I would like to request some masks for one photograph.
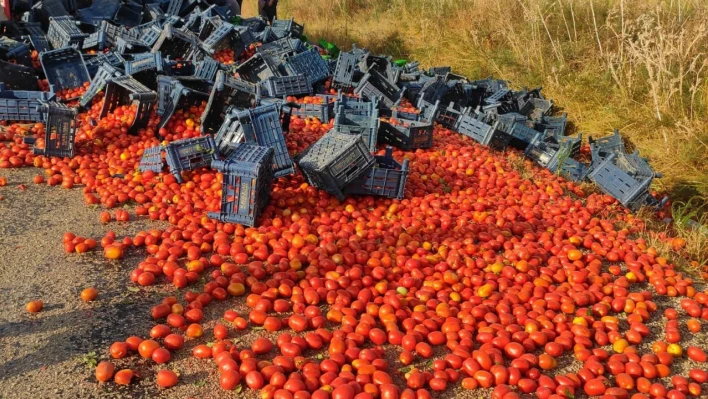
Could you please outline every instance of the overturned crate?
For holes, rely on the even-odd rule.
[[[100,114],[100,118],[104,118],[108,113],[123,105],[136,104],[136,113],[132,123],[128,130],[131,135],[137,135],[139,129],[147,127],[152,109],[157,101],[157,94],[136,80],[129,76],[121,76],[110,79],[107,83],[103,106]]]
[[[94,55],[84,55],[84,62],[86,66],[88,72],[93,82],[93,78],[97,73],[100,66],[104,64],[107,64],[113,67],[123,69],[123,65],[125,60],[121,55],[112,51],[107,52]]]
[[[158,145],[145,149],[139,163],[139,170],[144,173],[144,172],[151,171],[155,173],[160,173],[164,167],[163,156],[164,150],[164,146],[160,145]]]
[[[624,144],[620,135],[619,131],[615,129],[612,135],[602,137],[598,139],[594,139],[591,135],[589,138],[590,147],[594,158],[596,154],[604,159],[611,154],[625,154],[625,149]]]
[[[42,104],[53,100],[54,95],[51,93],[36,91],[2,90],[3,84],[0,84],[0,120],[7,121],[41,121],[45,118],[41,111]]]
[[[249,30],[240,30],[236,27],[226,22],[221,22],[221,24],[214,28],[212,32],[202,40],[201,47],[204,52],[212,56],[217,52],[228,48],[234,51],[234,57],[237,59],[247,48],[254,40]]]
[[[535,121],[542,121],[543,117],[549,116],[552,110],[553,105],[552,101],[542,98],[531,97],[527,99],[524,103],[519,109],[519,113],[524,115]]]
[[[107,21],[101,21],[100,25],[98,25],[95,32],[90,34],[84,41],[82,48],[84,50],[92,49],[103,50],[113,46],[118,38],[122,36],[125,30],[123,26],[115,25],[112,24]]]
[[[285,96],[299,96],[312,94],[312,84],[307,75],[299,74],[300,75],[288,76],[273,76],[268,78],[260,84],[264,93],[271,97],[279,98]]]
[[[34,69],[29,67],[10,63],[0,60],[0,80],[4,85],[6,89],[16,90],[33,91],[38,90],[38,79]]]
[[[33,48],[39,53],[50,50],[51,48],[46,34],[39,23],[25,23],[23,27],[27,32],[27,36]]]
[[[238,118],[239,108],[231,106],[227,111],[223,118],[223,122],[215,135],[215,143],[218,154],[223,158],[228,158],[235,147],[234,144],[243,143],[245,140],[245,134]]]
[[[212,83],[206,80],[194,77],[180,77],[160,76],[158,79],[158,103],[156,111],[161,118],[158,124],[158,129],[163,128],[177,110],[199,105],[202,102],[208,100],[212,87]]]
[[[292,115],[304,118],[318,118],[321,122],[326,123],[330,121],[334,114],[334,103],[324,99],[324,103],[302,103],[297,107],[292,109]]]
[[[300,38],[302,35],[304,30],[304,26],[296,23],[292,17],[291,19],[287,20],[273,20],[271,27],[275,35],[279,38],[291,37],[296,38]]]
[[[98,94],[105,89],[108,81],[116,77],[123,76],[124,72],[120,69],[108,63],[104,63],[99,68],[86,91],[79,100],[79,106],[84,109],[88,107],[89,105]]]
[[[67,47],[73,47],[79,49],[83,48],[83,42],[89,35],[83,32],[78,28],[74,19],[68,16],[49,17],[49,25],[47,33],[48,40],[54,49],[61,49]]]
[[[163,57],[168,57],[169,59],[178,61],[185,60],[189,60],[195,53],[198,49],[198,38],[191,32],[180,31],[170,24],[166,24],[152,48],[151,52],[161,52]]]
[[[352,89],[355,85],[356,75],[361,73],[358,70],[358,65],[360,58],[354,54],[346,52],[340,52],[333,75],[331,84],[332,88],[345,90]]]
[[[68,47],[62,49],[44,52],[38,55],[47,80],[51,92],[56,93],[65,89],[73,89],[83,87],[84,83],[90,83],[91,81],[89,74],[81,54],[76,48]]]
[[[355,94],[360,95],[368,99],[377,98],[381,101],[383,105],[389,108],[395,105],[400,100],[404,93],[405,89],[400,89],[389,81],[382,75],[374,70],[371,70],[364,75],[354,91]]]
[[[307,76],[311,84],[315,84],[325,80],[330,76],[329,68],[325,60],[320,55],[318,51],[314,49],[309,50],[286,58],[285,67],[286,71],[291,75],[303,74]]]
[[[553,138],[547,137],[542,133],[537,133],[524,152],[525,156],[534,161],[541,166],[555,172],[559,169],[557,168],[564,163],[565,159],[575,157],[579,152],[582,135],[578,137],[566,137],[558,141]]]
[[[228,110],[232,106],[239,108],[250,108],[256,105],[259,97],[259,89],[257,85],[231,77],[224,71],[218,71],[215,82],[211,91],[207,105],[202,114],[201,130],[202,134],[215,134],[223,123]]]
[[[593,156],[592,170],[587,177],[596,184],[602,191],[618,200],[623,205],[635,212],[644,205],[655,205],[657,202],[649,192],[653,178],[661,176],[654,172],[645,160],[639,157],[637,151],[633,154],[611,153],[605,158],[596,159],[595,154]]]
[[[335,114],[333,130],[336,132],[360,136],[363,141],[366,145],[370,152],[375,152],[378,140],[379,120],[377,112],[370,116],[364,116],[339,112]]]
[[[345,195],[353,195],[351,194],[363,195],[380,196],[402,200],[404,195],[405,186],[409,172],[408,159],[405,159],[402,164],[397,162],[393,157],[392,152],[392,147],[388,146],[384,156],[375,156],[375,164],[369,168],[361,175],[345,186],[343,191]]]
[[[236,68],[235,71],[241,79],[253,83],[258,83],[272,77],[281,75],[277,66],[268,55],[255,54]]]
[[[293,164],[288,152],[281,122],[281,106],[277,104],[272,104],[268,105],[264,105],[251,109],[241,111],[236,114],[247,143],[274,148],[273,163],[273,173],[274,177],[281,177],[295,172]]]
[[[497,128],[497,123],[493,126],[487,124],[469,115],[462,115],[457,122],[455,130],[464,135],[471,138],[481,144],[490,148],[501,151],[505,150],[511,139],[511,136]]]
[[[216,147],[213,137],[209,136],[201,136],[201,137],[185,139],[174,141],[165,146],[166,161],[170,171],[177,180],[178,183],[182,183],[183,179],[181,173],[203,167],[210,167],[212,162],[217,159]]]
[[[362,174],[376,162],[360,136],[333,132],[329,132],[302,153],[296,161],[309,183],[316,188],[326,191],[342,201],[345,197],[342,189]]]
[[[46,114],[46,121],[44,147],[40,148],[35,147],[33,151],[35,155],[43,155],[51,157],[72,158],[75,154],[75,140],[77,125],[76,117],[78,113],[76,109],[69,108],[63,104],[55,102],[49,102],[42,105],[42,112]]]
[[[540,121],[536,122],[534,128],[539,131],[544,132],[548,135],[553,137],[558,140],[565,136],[566,132],[567,120],[567,114],[564,114],[560,116],[543,116]]]
[[[217,160],[212,162],[212,167],[223,174],[220,212],[208,212],[209,218],[228,223],[237,223],[247,226],[254,226],[259,215],[269,200],[273,173],[271,165],[273,164],[273,148],[247,144],[233,145],[233,150],[229,158],[225,160]]]
[[[379,142],[385,143],[404,150],[408,150],[423,149],[432,147],[433,141],[433,127],[432,123],[427,122],[407,121],[398,121],[393,118],[390,120],[381,120],[378,138]]]

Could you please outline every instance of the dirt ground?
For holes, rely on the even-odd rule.
[[[205,308],[205,336],[199,340],[188,340],[183,349],[174,354],[173,360],[163,366],[134,356],[115,362],[117,369],[132,368],[139,377],[131,386],[119,387],[112,383],[98,384],[93,375],[96,362],[109,359],[108,348],[114,341],[123,341],[130,335],[146,336],[154,323],[149,316],[150,308],[170,294],[182,300],[185,291],[179,292],[167,283],[140,289],[130,282],[129,273],[145,256],[144,250],[133,250],[121,261],[107,262],[99,250],[85,254],[64,254],[61,241],[62,235],[68,231],[98,240],[112,229],[121,237],[152,228],[164,228],[167,224],[136,218],[131,210],[132,222],[103,225],[98,221],[99,208],[84,205],[80,189],[69,190],[32,184],[32,178],[41,169],[25,168],[0,173],[8,179],[8,185],[0,188],[0,253],[0,295],[5,306],[0,315],[0,399],[85,398],[256,398],[258,393],[245,389],[238,393],[224,391],[218,385],[218,371],[210,360],[199,360],[191,357],[191,347],[213,340],[211,329],[226,309],[233,309],[245,317],[248,312],[242,299],[231,299]],[[664,338],[664,309],[670,306],[679,308],[679,299],[664,297],[655,299],[660,309],[649,322],[652,334],[641,346],[642,352],[648,351],[652,341]],[[492,390],[463,391],[457,383],[435,398],[488,399]],[[180,384],[168,390],[159,389],[154,382],[154,375],[164,367],[179,373]],[[230,337],[242,348],[248,347],[255,338],[268,334],[261,331],[238,332],[230,328]],[[684,348],[692,344],[705,348],[708,343],[704,333],[692,335],[683,327]],[[578,371],[580,364],[567,353],[559,362],[559,373]],[[690,368],[703,366],[686,359],[678,359],[671,371],[685,376]],[[93,303],[82,302],[78,294],[86,287],[96,287],[100,293]],[[44,300],[44,311],[33,315],[25,311],[25,303],[36,299]],[[387,352],[387,358],[395,370],[403,365],[397,363],[398,351]],[[18,184],[25,184],[27,191],[19,191]],[[403,386],[400,375],[395,378]],[[580,393],[576,393],[576,398],[585,397]],[[651,289],[647,283],[642,289]]]

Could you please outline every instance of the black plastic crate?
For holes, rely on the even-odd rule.
[[[419,74],[415,77],[411,76],[405,76],[402,74],[397,83],[399,86],[406,89],[404,95],[409,101],[415,104],[419,102],[422,91],[427,82],[432,79],[432,78]]]
[[[212,162],[217,159],[216,147],[213,137],[208,135],[195,138],[185,139],[171,142],[165,146],[166,158],[168,167],[179,183],[183,182],[181,172],[188,171],[203,167],[210,167]]]
[[[392,64],[390,56],[376,56],[368,52],[359,62],[359,70],[364,73],[374,70],[387,79],[390,83],[395,85],[402,71]]]
[[[278,38],[291,37],[296,38],[300,38],[302,35],[304,30],[304,26],[296,23],[292,17],[290,20],[273,20],[271,27],[272,30]]]
[[[238,29],[235,26],[225,22],[221,22],[221,24],[215,27],[211,33],[202,40],[201,47],[206,53],[212,56],[217,52],[228,48],[233,50],[236,60],[244,52],[254,39],[250,31],[246,29]]]
[[[524,152],[525,156],[533,160],[541,166],[555,172],[560,164],[567,158],[574,158],[579,152],[582,135],[576,138],[572,137],[567,137],[559,142],[553,138],[547,137],[542,133],[537,133]]]
[[[107,20],[112,20],[116,14],[120,6],[120,2],[116,0],[94,0],[90,7],[79,9],[77,13],[77,19],[85,23],[96,24],[100,21]]]
[[[121,55],[111,51],[94,55],[84,55],[84,61],[89,75],[92,79],[93,84],[93,78],[97,73],[100,66],[104,64],[107,64],[113,67],[122,69],[124,64],[125,60]]]
[[[83,49],[94,49],[103,50],[106,48],[112,47],[115,43],[118,37],[122,36],[122,35],[125,30],[122,26],[112,24],[107,21],[101,21],[95,32],[89,35],[83,42]]]
[[[161,145],[157,145],[144,150],[143,154],[139,163],[139,170],[142,172],[151,171],[156,173],[160,173],[164,166],[163,158],[164,147]]]
[[[139,25],[141,24],[143,13],[143,6],[140,4],[136,4],[129,0],[122,0],[124,1],[121,5],[113,18],[114,21],[119,25],[131,27]]]
[[[109,80],[106,87],[104,103],[100,114],[100,118],[104,117],[119,106],[137,103],[137,111],[132,124],[128,129],[129,134],[137,135],[139,129],[146,127],[149,121],[151,112],[157,100],[157,96],[155,92],[151,90],[130,76],[121,76]]]
[[[429,103],[434,103],[437,101],[441,101],[441,103],[445,104],[444,97],[449,92],[450,88],[445,80],[443,76],[434,76],[433,78],[426,80],[421,89],[419,93],[419,98],[424,100]]]
[[[239,25],[245,26],[253,32],[259,32],[265,29],[267,25],[267,21],[263,18],[259,16],[248,18],[240,18]]]
[[[378,98],[384,106],[390,108],[402,98],[405,89],[401,89],[389,81],[382,75],[374,70],[371,70],[364,75],[354,91],[354,93],[370,99],[374,98]]]
[[[504,89],[508,89],[507,82],[504,80],[490,78],[479,80],[469,82],[474,86],[478,87],[483,88],[489,93],[494,93],[500,90]]]
[[[449,66],[440,66],[436,67],[430,67],[427,72],[429,76],[440,76],[444,77],[446,75],[451,72],[451,67]]]
[[[417,104],[417,108],[419,111],[421,120],[427,121],[432,123],[437,121],[440,108],[440,103],[439,101],[433,104],[429,103],[421,98]],[[453,122],[450,126],[454,127],[456,123],[459,116],[459,112],[455,111],[457,115],[452,118],[454,119],[447,122]]]
[[[235,71],[241,79],[253,83],[259,83],[271,77],[280,75],[276,64],[274,65],[270,58],[261,54],[255,54],[243,63],[238,66]]]
[[[124,72],[120,69],[111,65],[110,63],[103,63],[99,68],[86,91],[81,97],[79,101],[79,105],[83,109],[87,108],[95,97],[106,87],[108,81],[116,77],[123,76]]]
[[[273,173],[275,178],[294,173],[294,167],[289,155],[281,122],[281,107],[275,103],[270,105],[264,105],[251,109],[244,110],[236,113],[239,122],[247,143],[268,147],[274,148],[273,165]]]
[[[514,147],[525,150],[539,132],[527,126],[528,121],[524,115],[521,119],[513,113],[511,114],[503,115],[498,118],[498,128],[512,137],[510,144]],[[542,139],[545,139],[545,132],[542,136]],[[509,118],[508,115],[514,115]]]
[[[291,76],[273,76],[260,83],[264,93],[271,97],[296,96],[312,94],[312,85],[307,76],[303,74]]]
[[[592,155],[595,157],[595,152],[603,158],[613,153],[618,154],[625,154],[625,149],[624,144],[620,135],[619,131],[615,129],[612,135],[602,137],[598,139],[594,139],[590,135],[589,140]]]
[[[488,104],[500,103],[500,102],[508,100],[511,96],[511,90],[504,88],[505,89],[500,89],[491,94],[491,95],[484,100]]]
[[[66,48],[49,51],[39,54],[39,58],[51,91],[55,93],[65,89],[69,89],[82,87],[85,82],[92,82],[81,54],[76,48],[70,47]]]
[[[206,80],[194,77],[172,77],[160,76],[158,79],[158,110],[160,110],[161,119],[158,124],[158,129],[164,127],[172,116],[177,110],[199,105],[203,101],[208,101],[212,87],[212,83]],[[164,96],[160,86],[168,85],[169,91]],[[164,105],[161,110],[159,105]]]
[[[496,124],[492,126],[478,120],[470,115],[462,115],[458,120],[455,130],[462,134],[471,138],[481,144],[496,150],[503,151],[509,143],[511,136],[504,132],[498,129]]]
[[[588,178],[596,184],[602,191],[618,200],[623,205],[634,211],[638,210],[641,206],[645,204],[649,195],[648,191],[654,176],[644,176],[639,174],[631,175],[625,170],[623,170],[623,164],[618,160],[625,154],[610,153],[602,162],[598,163],[593,162],[592,171],[588,174]]]
[[[326,61],[322,58],[317,50],[312,49],[287,58],[285,64],[286,71],[291,75],[305,74],[313,85],[325,80],[330,77],[329,67]]]
[[[63,104],[55,102],[48,102],[42,106],[42,113],[46,113],[45,143],[45,147],[42,149],[34,147],[33,152],[38,155],[43,155],[52,157],[73,158],[75,151],[75,139],[77,124],[76,117],[78,111],[74,108],[69,108]]]
[[[331,85],[333,89],[344,89],[344,90],[353,88],[356,75],[358,72],[358,67],[359,57],[354,54],[346,52],[340,52],[337,61],[337,65],[333,74]]]
[[[244,131],[239,121],[238,114],[241,110],[232,106],[227,111],[223,118],[223,122],[215,135],[215,142],[217,151],[221,156],[223,158],[227,158],[235,148],[233,144],[243,143],[245,140],[245,136]]]
[[[39,23],[25,23],[23,26],[27,33],[27,35],[33,48],[39,53],[50,50],[51,49],[46,34]]]
[[[560,116],[543,116],[540,121],[536,122],[534,128],[537,130],[545,132],[549,135],[554,137],[558,139],[565,136],[567,123],[567,114],[564,114]]]
[[[13,64],[0,60],[0,82],[4,83],[6,88],[12,90],[20,90],[33,91],[38,89],[38,79],[33,68],[21,65]]]
[[[550,115],[553,105],[552,101],[546,99],[540,98],[536,98],[532,97],[525,101],[519,110],[520,113],[527,116],[535,121],[541,121],[544,116]]]
[[[402,200],[404,196],[405,185],[409,174],[408,159],[404,159],[402,164],[397,162],[392,155],[392,147],[388,146],[384,156],[375,156],[375,164],[369,168],[345,187],[343,191],[345,195],[363,195],[380,196]]]
[[[62,16],[58,17],[49,17],[49,27],[47,33],[48,40],[54,49],[60,49],[71,46],[80,49],[83,47],[83,41],[88,35],[80,30],[76,24],[76,22],[72,17],[66,16]]]
[[[389,121],[380,121],[379,142],[385,143],[404,150],[408,150],[423,149],[432,147],[433,141],[433,124],[428,122],[404,121],[400,121],[396,123],[392,123]]]
[[[333,110],[334,104],[330,102],[326,102],[322,104],[315,104],[311,103],[305,104],[299,104],[299,108],[293,108],[292,115],[298,116],[302,118],[318,118],[321,122],[326,123],[333,117]]]
[[[214,85],[211,92],[206,106],[202,114],[201,130],[202,134],[215,134],[219,130],[225,119],[228,109],[233,106],[240,108],[250,108],[256,105],[259,95],[258,86],[229,76],[225,71],[218,71]]]
[[[127,75],[133,76],[137,80],[149,88],[157,88],[157,79],[158,75],[178,76],[192,76],[195,71],[195,67],[191,62],[185,61],[172,61],[163,59],[162,54],[158,52],[156,53],[149,53],[144,56],[142,54],[136,59],[124,63],[123,67]]]
[[[276,34],[276,32],[270,27],[272,26],[266,26],[263,30],[257,33],[255,33],[255,37],[258,42],[265,43],[269,43],[277,40],[281,38]]]
[[[221,68],[220,63],[212,58],[210,57],[205,57],[205,58],[197,62],[195,71],[194,76],[203,79],[213,82],[215,81],[217,73]]]
[[[471,117],[471,110],[467,108],[461,109],[455,108],[453,104],[449,104],[447,108],[443,108],[438,105],[438,106],[434,115],[434,121],[438,123],[442,126],[448,129],[454,130],[458,129],[460,120],[464,117]],[[422,101],[428,104],[423,98],[421,98],[421,102]]]
[[[305,51],[305,48],[299,39],[283,38],[274,41],[262,43],[260,46],[256,47],[256,54],[267,55],[281,59],[288,55]]]
[[[370,152],[375,152],[378,139],[379,123],[378,110],[375,110],[373,114],[369,116],[365,116],[341,112],[335,113],[333,130],[336,132],[360,136],[363,141],[366,145]]]
[[[129,31],[134,31],[138,32],[138,36],[134,39],[138,39],[148,47],[151,49],[152,47],[157,41],[159,39],[162,32],[162,26],[155,22],[150,22],[152,23],[143,24],[133,28]]]
[[[224,222],[241,224],[245,226],[255,226],[256,221],[264,207],[268,204],[273,176],[272,166],[273,160],[273,152],[271,148],[247,144],[239,144],[234,146],[232,154],[227,160],[217,160],[212,162],[212,167],[223,174],[223,180],[221,198],[221,207],[219,212],[209,212],[207,217]]]
[[[198,46],[198,38],[191,32],[180,31],[169,24],[164,27],[162,32],[157,40],[154,44],[151,51],[154,52],[160,51],[163,57],[168,57],[172,60],[188,60],[196,53]]]
[[[364,173],[375,163],[375,159],[359,136],[333,132],[329,132],[302,153],[296,160],[300,168],[310,184],[333,195],[341,201],[345,198],[342,190],[345,186]]]
[[[576,160],[572,158],[565,158],[561,166],[559,171],[557,168],[554,172],[559,174],[564,177],[574,182],[579,182],[585,179],[590,172],[591,172],[591,168],[587,165]]]
[[[17,41],[3,35],[0,39],[0,58],[7,61],[14,60],[21,65],[31,66],[30,51],[28,46],[24,43]]]
[[[42,121],[44,117],[41,112],[40,108],[41,104],[53,100],[54,95],[51,93],[36,91],[3,90],[0,86],[0,120],[7,121]]]
[[[115,51],[122,55],[140,53],[148,52],[152,49],[148,44],[139,39],[132,38],[128,37],[117,37],[115,44]]]

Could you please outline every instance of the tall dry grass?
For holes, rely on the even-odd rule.
[[[426,66],[450,65],[454,70],[473,78],[492,75],[509,80],[517,87],[543,86],[545,95],[551,97],[572,122],[572,133],[581,132],[600,137],[618,128],[665,177],[656,181],[656,189],[669,191],[674,197],[687,199],[693,197],[708,198],[708,40],[708,3],[703,0],[280,0],[279,18],[293,16],[304,25],[309,39],[323,38],[346,48],[355,43],[376,52],[417,60]],[[253,7],[246,2],[245,14],[254,14]]]

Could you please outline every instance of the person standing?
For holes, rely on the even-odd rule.
[[[259,15],[267,19],[269,24],[272,24],[273,20],[277,19],[277,6],[278,0],[259,0]]]

